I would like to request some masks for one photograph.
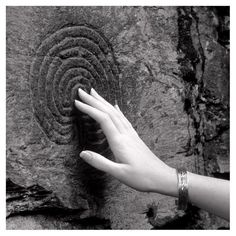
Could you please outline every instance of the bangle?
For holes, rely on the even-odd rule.
[[[188,205],[188,187],[187,174],[187,170],[184,168],[179,168],[177,169],[178,187],[178,210],[186,210]]]

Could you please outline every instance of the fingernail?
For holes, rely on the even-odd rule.
[[[83,92],[81,93],[86,93],[83,89],[79,88],[78,91],[79,93]]]
[[[83,103],[77,100],[75,100],[75,107],[80,110],[83,104]]]
[[[96,93],[97,93],[95,89],[93,88],[91,88],[91,92]]]
[[[120,112],[121,111],[118,105],[119,104],[115,104],[116,110],[117,108]]]
[[[92,156],[91,153],[90,153],[86,151],[82,151],[80,154],[80,157],[83,158],[87,158]]]

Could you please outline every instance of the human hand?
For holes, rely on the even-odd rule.
[[[89,164],[102,171],[107,172],[125,184],[139,191],[156,192],[167,195],[176,196],[177,194],[177,181],[175,169],[171,168],[159,159],[145,144],[138,135],[130,123],[121,111],[117,105],[113,106],[98,94],[93,88],[89,95],[81,89],[79,89],[79,96],[83,102],[76,100],[75,103],[76,108],[87,114],[99,123],[108,141],[110,147],[115,157],[115,162],[108,159],[97,153],[87,150],[80,153],[80,157]]]

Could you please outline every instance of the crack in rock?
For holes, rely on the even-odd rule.
[[[72,214],[77,213],[81,213],[89,209],[85,204],[84,208],[78,209],[72,209],[65,207],[52,191],[49,191],[42,187],[38,185],[34,185],[27,187],[23,187],[14,183],[13,181],[8,178],[6,182],[6,203],[7,201],[6,208],[7,212],[6,214],[7,218],[13,216],[18,215],[22,215],[35,214],[41,212],[46,212],[51,214],[60,213]]]

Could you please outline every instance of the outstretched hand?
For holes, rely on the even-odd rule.
[[[110,174],[125,184],[137,190],[141,191],[156,192],[169,195],[176,196],[177,190],[176,174],[175,170],[164,163],[148,148],[138,135],[137,133],[117,105],[113,106],[103,98],[93,89],[91,89],[90,95],[81,89],[79,89],[79,96],[83,102],[76,100],[75,102],[76,108],[82,112],[87,114],[99,123],[108,141],[110,147],[115,157],[115,162],[112,161],[97,153],[87,150],[80,153],[80,157],[89,164],[100,170]]]

